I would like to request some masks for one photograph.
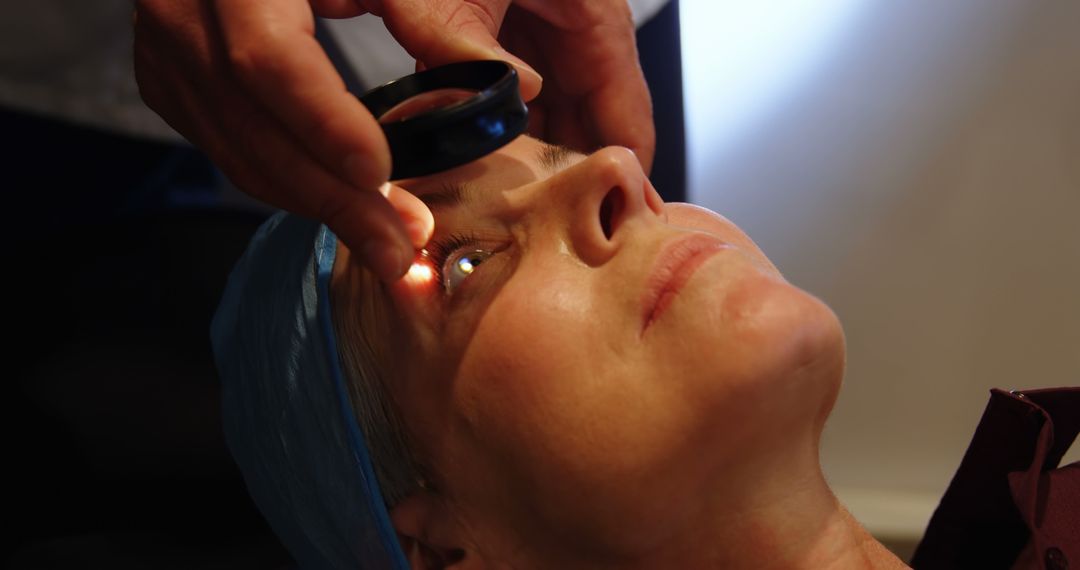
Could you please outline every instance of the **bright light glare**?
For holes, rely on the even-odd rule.
[[[414,262],[410,267],[405,278],[410,284],[419,285],[430,283],[434,278],[434,271],[429,262],[425,259],[421,258]]]
[[[680,5],[688,149],[690,168],[713,161],[749,127],[802,81],[823,58],[833,51],[866,0],[772,0],[765,2],[742,0],[683,0]]]

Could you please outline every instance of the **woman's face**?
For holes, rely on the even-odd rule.
[[[419,261],[442,274],[426,281],[420,271],[387,287],[384,293],[400,318],[394,343],[396,373],[391,391],[423,459],[438,476],[436,485],[479,541],[502,542],[505,549],[579,548],[583,551],[647,546],[682,528],[706,510],[711,489],[740,477],[751,477],[792,440],[815,446],[843,371],[843,339],[835,316],[820,301],[787,283],[754,243],[725,217],[687,204],[663,204],[628,149],[608,147],[588,157],[556,149],[522,136],[499,152],[444,174],[400,183],[430,204],[437,220],[434,244]]]

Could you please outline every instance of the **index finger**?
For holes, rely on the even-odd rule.
[[[356,98],[346,90],[345,84],[314,35],[314,16],[307,0],[217,0],[216,5],[231,70],[257,101],[291,133],[296,143],[332,173],[356,188],[373,191],[389,178],[391,158],[385,138],[376,120]]]
[[[398,0],[382,3],[380,14],[387,28],[404,49],[426,68],[455,62],[482,59],[499,59],[511,64],[518,70],[520,92],[525,101],[533,100],[540,92],[543,80],[539,73],[523,60],[503,48],[496,39],[510,0],[467,1],[463,0]]]
[[[651,97],[639,61],[633,24],[628,18],[613,17],[580,30],[559,30],[558,35],[558,49],[548,51],[552,74],[567,95],[581,97],[594,131],[593,135],[600,144],[624,146],[634,151],[646,172],[650,170],[655,150],[655,132],[653,124]]]
[[[653,121],[651,98],[643,77],[635,78],[629,74],[604,86],[590,96],[589,106],[596,134],[604,145],[616,145],[628,147],[634,152],[646,173],[650,172],[655,152],[655,129]]]

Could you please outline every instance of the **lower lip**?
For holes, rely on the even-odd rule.
[[[729,247],[729,245],[714,239],[703,237],[684,241],[669,249],[690,249],[692,253],[673,267],[659,270],[663,275],[649,279],[661,279],[659,286],[651,287],[646,295],[646,307],[645,320],[642,333],[650,327],[666,310],[699,267],[715,254]],[[664,250],[660,255],[669,255],[669,250]]]

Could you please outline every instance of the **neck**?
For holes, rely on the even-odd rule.
[[[724,529],[713,534],[717,539],[717,547],[707,554],[707,567],[733,569],[747,568],[787,570],[905,569],[905,565],[878,542],[842,507],[828,488],[822,484],[823,491],[801,490],[771,504],[757,506],[754,512],[745,514],[737,519],[725,516]]]
[[[747,473],[757,473],[740,482],[726,476],[720,498],[704,509],[694,532],[684,534],[687,539],[660,551],[639,567],[668,567],[778,570],[907,569],[908,567],[869,534],[837,500],[825,481],[818,462],[816,446],[812,446],[812,452],[796,462],[790,454],[774,465],[758,465]],[[776,474],[764,485],[760,473]]]

